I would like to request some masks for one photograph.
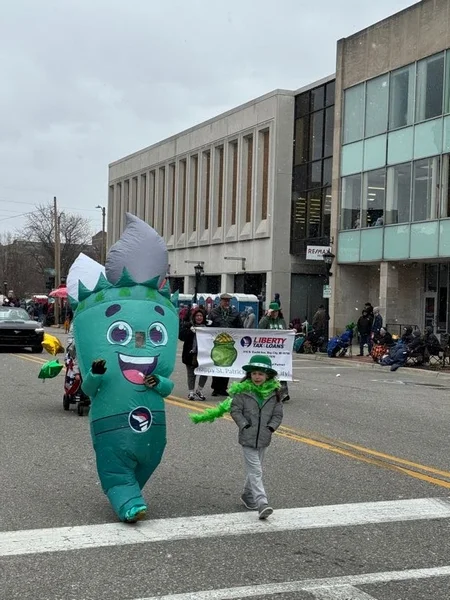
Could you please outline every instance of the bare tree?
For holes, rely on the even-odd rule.
[[[48,269],[54,267],[55,237],[55,221],[53,205],[38,205],[36,210],[28,216],[24,229],[20,233],[20,237],[29,241],[29,251],[35,262],[35,267],[42,274]],[[81,216],[60,211],[58,215],[60,232],[61,262],[61,276],[66,276],[70,267],[80,252],[89,250],[91,242],[91,227],[88,219]]]

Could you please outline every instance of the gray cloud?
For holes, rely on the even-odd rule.
[[[20,218],[4,219],[33,209],[30,203],[47,202],[57,195],[62,206],[76,208],[92,221],[93,230],[101,227],[101,216],[94,205],[106,203],[108,163],[275,88],[295,89],[334,72],[336,40],[349,35],[409,5],[409,1],[379,0],[376,4],[354,0],[317,0],[313,3],[296,0],[238,0],[221,3],[204,0],[131,0],[125,3],[121,0],[18,0],[4,4],[0,24],[0,76],[3,84],[0,91],[1,134],[0,139],[0,231],[13,230],[23,222]]]

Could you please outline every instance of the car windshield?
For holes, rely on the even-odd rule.
[[[31,319],[28,314],[25,310],[18,308],[11,309],[7,308],[0,308],[0,321],[27,321]]]

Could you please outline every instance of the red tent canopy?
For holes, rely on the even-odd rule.
[[[67,299],[68,295],[67,289],[65,285],[62,285],[49,293],[49,297]]]

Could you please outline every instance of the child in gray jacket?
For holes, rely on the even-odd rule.
[[[239,429],[239,442],[242,446],[246,468],[246,477],[241,500],[248,510],[258,510],[260,519],[265,519],[273,513],[273,509],[269,505],[262,479],[262,463],[273,433],[280,426],[283,416],[283,405],[281,401],[280,382],[276,379],[277,373],[272,367],[272,363],[269,357],[265,355],[255,355],[250,360],[248,365],[242,366],[248,375],[242,382],[234,384],[229,388],[228,394],[232,399],[230,412]]]

